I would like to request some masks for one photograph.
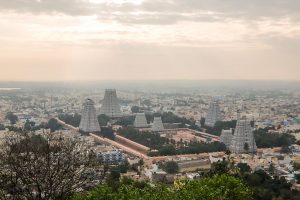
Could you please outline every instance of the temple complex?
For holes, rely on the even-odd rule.
[[[134,127],[139,128],[143,128],[148,127],[148,124],[146,118],[145,113],[137,113],[135,119],[134,123]]]
[[[213,100],[210,104],[209,107],[206,117],[205,121],[205,125],[209,127],[214,127],[215,123],[218,121],[222,121],[222,118],[220,110],[219,104],[217,100]]]
[[[83,107],[82,115],[79,127],[80,132],[85,133],[96,133],[101,131],[99,123],[97,117],[96,110],[94,105],[94,101],[90,99],[86,99],[85,103],[83,104],[84,108]]]
[[[235,130],[231,144],[229,150],[233,153],[252,153],[256,152],[257,148],[255,141],[253,132],[253,128],[251,126],[250,121],[245,118],[247,117],[243,117],[241,118],[238,116],[237,122]]]
[[[161,117],[154,117],[154,119],[152,127],[152,131],[156,132],[163,131],[164,129],[164,128]]]
[[[109,117],[111,118],[115,118],[123,116],[122,115],[119,103],[118,102],[116,91],[115,89],[107,89],[106,88],[105,93],[101,108],[100,109],[100,114],[104,114]]]
[[[230,146],[233,138],[233,130],[231,129],[227,130],[222,130],[220,137],[220,142],[224,143],[225,144],[227,149],[229,149]]]

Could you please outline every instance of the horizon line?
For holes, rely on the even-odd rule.
[[[0,80],[0,83],[9,82],[30,82],[34,83],[41,82],[49,83],[62,82],[66,83],[79,82],[131,82],[129,81],[135,82],[146,81],[144,82],[163,81],[251,81],[270,82],[300,82],[300,79],[103,79],[101,80]]]

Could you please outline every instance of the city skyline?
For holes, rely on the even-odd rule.
[[[0,81],[45,81],[106,80],[208,80],[216,79],[229,80],[300,80],[299,75],[300,25],[299,2],[295,0],[272,0],[244,2],[233,0],[227,2],[215,0],[182,1],[178,0],[74,0],[27,0],[23,1],[15,0],[0,0],[0,65],[1,72]]]

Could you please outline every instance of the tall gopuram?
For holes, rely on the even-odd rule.
[[[247,118],[245,117],[240,118],[238,113],[238,117],[236,126],[232,141],[229,150],[233,153],[238,153],[236,154],[245,153],[254,153],[258,150],[257,149],[256,143],[254,138],[253,129],[249,120],[245,119]]]
[[[154,117],[154,120],[152,126],[152,131],[156,132],[163,131],[164,129],[164,128],[161,117]]]
[[[122,115],[119,103],[118,102],[116,91],[115,89],[107,89],[106,88],[105,93],[101,108],[100,109],[100,114],[104,114],[109,117],[111,118],[115,118],[123,116]]]
[[[83,104],[84,108],[83,107],[82,115],[79,127],[80,132],[85,133],[98,133],[101,131],[100,126],[98,121],[96,112],[95,105],[94,101],[90,99],[86,99],[85,103]]]
[[[148,124],[146,118],[145,113],[137,113],[135,117],[134,126],[134,127],[139,128],[143,128],[148,127]]]
[[[232,142],[233,136],[233,130],[231,129],[227,130],[222,130],[220,137],[220,142],[224,143],[227,149],[229,149],[230,146]]]
[[[222,118],[220,110],[219,103],[217,100],[213,100],[210,104],[209,107],[206,117],[205,121],[205,125],[209,127],[214,127],[215,123],[218,121],[222,121]]]

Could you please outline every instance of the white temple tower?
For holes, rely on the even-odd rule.
[[[213,100],[210,104],[209,107],[206,117],[205,121],[205,125],[209,127],[214,127],[215,123],[218,121],[222,121],[222,118],[220,110],[219,104],[217,100]]]
[[[145,113],[137,113],[135,119],[134,123],[134,127],[139,128],[143,128],[148,127],[148,124],[146,118]]]
[[[222,132],[220,136],[220,142],[224,143],[227,149],[229,149],[230,146],[232,142],[233,136],[233,130],[231,129],[227,130],[222,130]]]
[[[101,108],[100,109],[100,114],[104,114],[111,118],[121,117],[122,116],[120,106],[118,102],[116,91],[115,89],[107,89],[106,88],[105,93]]]
[[[82,115],[79,127],[80,132],[87,133],[98,133],[101,131],[99,123],[97,118],[96,111],[94,104],[94,101],[90,99],[86,99],[85,103],[83,104],[84,108],[83,107]]]
[[[252,153],[256,152],[257,148],[256,143],[254,138],[253,129],[251,126],[250,121],[246,119],[246,117],[240,118],[238,115],[237,123],[233,137],[229,150],[233,153],[238,153],[236,154],[243,153]]]
[[[156,132],[163,131],[164,129],[164,128],[161,117],[154,117],[154,119],[152,127],[152,131]]]

